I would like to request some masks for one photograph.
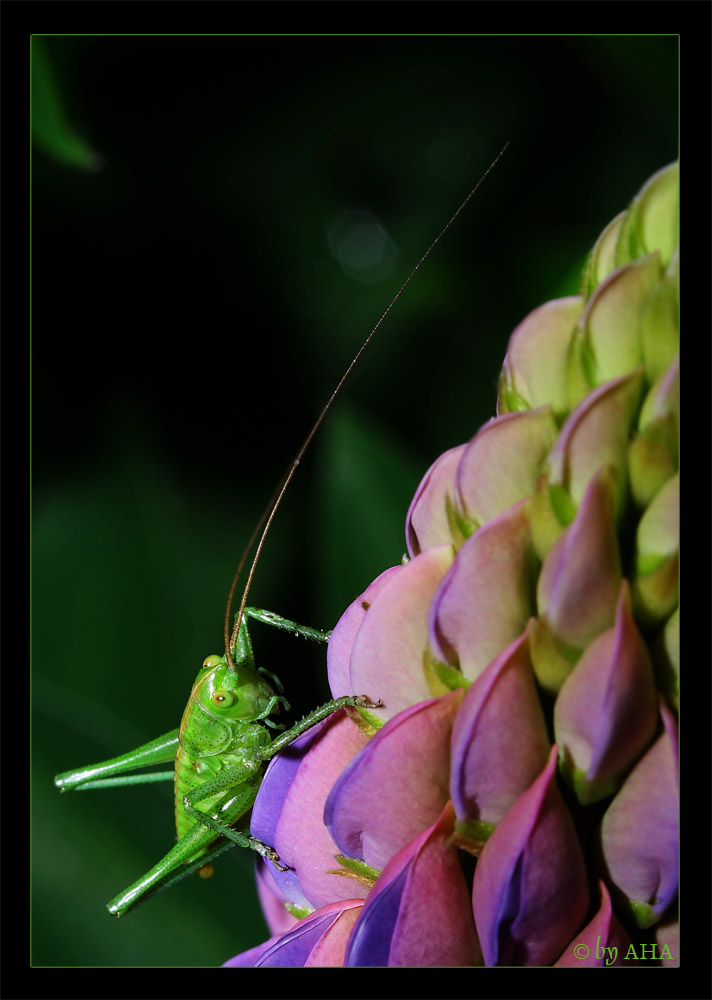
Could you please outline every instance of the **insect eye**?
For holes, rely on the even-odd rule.
[[[220,663],[222,658],[218,654],[214,654],[205,658],[202,665],[202,669],[207,669],[216,666]]]
[[[235,700],[234,694],[228,691],[219,688],[212,696],[212,702],[217,706],[223,708],[227,708],[231,707]]]

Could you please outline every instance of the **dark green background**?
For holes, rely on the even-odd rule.
[[[52,787],[53,773],[121,752],[178,725],[195,671],[208,653],[220,651],[225,595],[242,546],[278,478],[356,349],[422,252],[507,140],[512,147],[389,316],[374,348],[300,469],[268,542],[250,600],[298,620],[327,628],[378,572],[401,559],[406,508],[421,476],[438,453],[469,438],[494,413],[496,380],[511,329],[533,308],[550,298],[575,292],[583,256],[604,225],[677,150],[677,37],[49,37],[34,39],[33,276],[33,961],[35,965],[215,965],[266,938],[247,852],[230,851],[210,881],[190,879],[119,922],[110,920],[103,905],[165,853],[173,840],[171,791],[160,786],[59,796]],[[327,697],[323,650],[256,625],[252,633],[260,663],[279,673],[298,712]],[[385,265],[353,274],[332,253],[341,215],[367,210],[388,235]]]

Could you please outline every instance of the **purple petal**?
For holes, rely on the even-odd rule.
[[[400,564],[386,570],[379,575],[358,598],[351,603],[339,620],[330,637],[327,652],[327,666],[330,689],[333,698],[360,693],[353,690],[350,686],[350,658],[354,640],[370,605],[388,580],[404,568]]]
[[[534,680],[525,634],[507,647],[472,684],[455,719],[452,736],[450,793],[459,824],[473,822],[496,825],[515,801],[527,790],[545,766],[550,748],[545,722]]]
[[[365,895],[366,889],[351,879],[328,873],[339,867],[333,860],[338,851],[322,821],[324,804],[333,783],[347,765],[367,744],[367,738],[358,726],[341,711],[315,726],[273,759],[266,774],[253,810],[251,833],[262,841],[275,847],[283,864],[289,866],[287,871],[279,871],[267,860],[265,865],[281,896],[296,905],[308,908],[318,907],[337,900]]]
[[[368,899],[374,902],[367,910],[365,905],[362,914],[363,919],[357,923],[346,951],[344,966],[359,967],[385,967],[389,965],[391,941],[397,921],[402,897],[408,877],[408,867],[402,867],[395,872],[382,887],[377,896],[373,890]]]
[[[452,540],[448,512],[454,507],[455,489],[455,478],[458,464],[466,445],[461,445],[445,452],[431,465],[417,489],[408,511],[406,519],[406,536],[408,551],[411,557],[430,548],[446,544],[451,544]]]
[[[605,879],[612,889],[614,900],[620,900],[641,927],[647,927],[658,921],[676,896],[678,884],[678,787],[677,764],[677,726],[669,710],[662,702],[659,709],[665,729],[629,775],[603,817],[601,828],[601,841]]]
[[[344,908],[336,919],[317,942],[305,963],[305,967],[344,967],[346,949],[355,924],[359,917],[363,905],[361,900],[354,900],[353,905],[349,905]]]
[[[250,827],[251,834],[269,846],[276,846],[277,828],[285,798],[304,758],[325,724],[320,723],[294,741],[286,751],[271,760],[261,785],[252,811]],[[283,872],[277,870],[269,863],[264,864],[279,896],[299,907],[311,909],[312,905],[305,895],[296,872],[291,867]]]
[[[444,967],[481,965],[481,955],[474,925],[468,888],[456,850],[449,842],[452,835],[454,814],[449,802],[436,823],[421,833],[394,856],[381,874],[367,900],[352,934],[345,961],[347,966]]]
[[[381,870],[395,853],[438,818],[448,797],[448,774],[452,723],[463,697],[462,690],[406,709],[380,729],[336,781],[326,803],[323,818],[342,854],[365,861],[369,866]]]
[[[620,777],[630,767],[654,736],[657,724],[657,699],[651,662],[647,647],[632,618],[628,583],[623,581],[617,609],[615,627],[603,633],[588,647],[562,687],[554,708],[555,739],[560,748],[562,771],[575,789],[580,800],[584,805],[611,794],[617,789]]]
[[[473,681],[507,645],[521,635],[533,610],[530,597],[531,591],[530,531],[526,511],[526,501],[521,501],[479,529],[462,546],[433,599],[429,614],[429,631],[431,647],[442,662],[458,665],[465,677]]]
[[[350,691],[367,694],[373,699],[380,698],[385,708],[371,710],[373,714],[387,720],[414,704],[432,696],[424,670],[424,656],[428,640],[427,612],[435,592],[452,561],[452,547],[447,545],[432,549],[418,555],[384,583],[369,608],[354,641],[350,661]]]
[[[642,381],[642,369],[637,369],[626,376],[607,382],[588,394],[568,417],[550,454],[550,481],[562,487],[576,506],[580,504],[592,479],[601,467],[608,466],[616,470],[616,510],[620,505],[627,473],[627,454],[630,432],[639,399]]]
[[[576,934],[574,939],[559,960],[555,963],[555,967],[610,967],[623,965],[631,940],[613,912],[610,896],[604,883],[599,880],[599,889],[601,896],[601,907],[589,924]]]
[[[679,925],[677,907],[672,907],[670,912],[655,926],[654,934],[656,954],[660,957],[663,967],[679,967]]]
[[[568,645],[581,651],[602,632],[613,625],[621,581],[620,559],[613,510],[613,488],[609,469],[603,468],[593,477],[586,491],[574,521],[552,547],[544,561],[537,587],[537,603],[540,616],[545,616],[554,635]]]
[[[225,962],[221,967],[251,967],[255,966],[262,955],[269,950],[282,938],[279,934],[271,937],[260,945],[241,953]]]
[[[586,870],[574,825],[555,784],[557,749],[554,744],[545,770],[509,810],[485,845],[476,867],[473,891],[473,905],[476,924],[486,965],[548,965],[559,956],[581,925],[589,906]]]
[[[361,900],[351,899],[325,906],[302,920],[290,931],[271,944],[253,964],[257,967],[302,967],[309,965],[343,964],[335,959],[339,958],[338,945],[344,934],[337,935],[336,941],[324,948],[325,939],[336,923],[346,914],[352,921],[354,917],[352,910],[363,905]],[[350,922],[346,926],[350,933]]]
[[[278,936],[290,930],[298,920],[285,907],[286,900],[280,895],[262,859],[256,859],[256,879],[258,894],[263,913],[269,929],[272,934]]]
[[[468,519],[478,526],[488,522],[511,506],[534,493],[543,463],[557,437],[557,426],[550,407],[546,406],[538,409],[505,414],[490,421],[482,427],[465,449],[457,470],[457,498]]]

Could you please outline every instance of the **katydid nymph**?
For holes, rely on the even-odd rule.
[[[173,781],[177,843],[152,869],[109,902],[108,911],[118,917],[197,870],[203,877],[212,873],[211,861],[236,844],[257,852],[278,868],[286,870],[275,850],[238,827],[249,814],[269,760],[318,722],[342,708],[369,717],[369,710],[380,706],[377,692],[339,697],[325,703],[287,730],[272,717],[290,709],[279,680],[255,662],[247,623],[251,618],[321,642],[328,642],[329,633],[303,626],[274,614],[247,606],[248,594],[265,539],[283,497],[302,458],[377,330],[417,271],[507,149],[504,147],[416,264],[348,366],[282,478],[256,526],[240,560],[228,595],[223,624],[224,654],[207,656],[199,669],[180,727],[119,757],[56,775],[55,784],[62,791],[87,790],[161,781]],[[232,605],[235,588],[253,548],[254,553],[237,614],[232,618]],[[132,773],[137,770],[170,763],[169,770]]]

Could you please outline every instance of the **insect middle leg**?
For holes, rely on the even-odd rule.
[[[235,829],[231,826],[252,807],[261,782],[263,764],[313,726],[343,707],[375,708],[380,706],[363,696],[344,696],[328,702],[311,712],[289,730],[274,739],[269,745],[255,750],[254,763],[241,762],[228,767],[221,773],[184,796],[183,805],[187,814],[196,822],[239,845],[250,848],[269,860],[280,870],[287,870],[286,866],[279,863],[279,855],[274,848],[249,835]],[[224,791],[233,793],[221,800],[218,814],[210,814],[197,809],[196,804]]]
[[[184,796],[183,805],[187,815],[196,822],[238,845],[255,851],[272,862],[279,870],[288,870],[279,863],[279,855],[273,848],[254,837],[234,828],[233,824],[250,810],[257,796],[262,776],[262,761],[256,756],[254,766],[246,763],[231,765],[220,774]],[[228,792],[220,802],[217,813],[206,812],[197,808],[197,804],[223,791]]]
[[[287,731],[278,736],[267,746],[260,749],[259,753],[262,760],[268,760],[282,750],[310,728],[340,709],[344,707],[353,707],[366,709],[382,707],[382,701],[372,702],[365,696],[342,696],[326,703],[311,712]]]

